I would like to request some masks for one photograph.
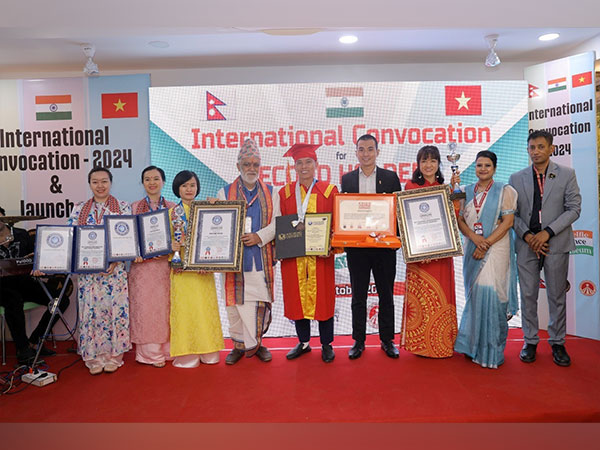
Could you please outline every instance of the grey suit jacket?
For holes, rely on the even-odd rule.
[[[550,160],[546,176],[542,204],[542,229],[549,226],[556,235],[549,240],[549,253],[565,253],[575,249],[574,239],[571,224],[579,218],[581,207],[581,197],[574,169],[557,164]],[[522,247],[527,245],[522,238],[528,230],[532,212],[534,191],[532,169],[532,165],[510,176],[509,183],[518,192],[518,198],[513,227],[517,235],[516,245],[518,252]]]

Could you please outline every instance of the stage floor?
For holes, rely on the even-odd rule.
[[[168,365],[161,369],[136,363],[133,351],[125,354],[125,365],[115,373],[91,376],[77,356],[66,352],[69,342],[59,342],[59,355],[47,359],[48,370],[55,373],[73,362],[73,366],[62,371],[57,382],[45,387],[28,386],[23,391],[1,397],[0,422],[298,422],[302,423],[335,422],[600,422],[600,342],[568,336],[567,347],[574,363],[568,368],[559,367],[552,362],[551,350],[546,341],[539,342],[537,362],[530,364],[522,363],[517,356],[523,343],[521,329],[511,329],[505,355],[506,363],[496,370],[482,368],[458,353],[449,359],[437,360],[418,357],[401,350],[399,359],[390,359],[380,350],[378,336],[369,336],[366,351],[360,359],[351,361],[346,354],[353,341],[347,336],[337,336],[334,342],[336,358],[332,364],[322,363],[318,338],[312,338],[313,351],[293,361],[286,360],[285,354],[297,341],[292,338],[266,339],[265,343],[272,351],[273,361],[265,364],[256,358],[244,359],[232,367],[223,363],[228,350],[222,351],[219,365],[202,365],[195,369],[179,369]],[[16,361],[13,356],[1,370],[10,370]],[[14,355],[13,347],[8,347],[9,354]],[[231,340],[225,343],[231,349]]]

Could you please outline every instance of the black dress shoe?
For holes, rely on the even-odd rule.
[[[32,363],[35,357],[36,353],[32,348],[28,347],[27,348],[19,351],[17,351],[17,360],[20,365],[26,365]]]
[[[48,357],[57,355],[56,354],[56,352],[42,345],[40,353],[40,356]]]
[[[243,357],[245,353],[242,349],[235,348],[231,350],[231,352],[226,356],[225,363],[228,365],[232,365],[236,363]]]
[[[303,345],[304,344],[300,342],[291,350],[287,353],[286,357],[289,361],[290,360],[297,358],[303,354],[311,351],[311,348],[308,344],[305,348]]]
[[[531,344],[525,343],[519,355],[520,358],[522,362],[529,363],[534,362],[536,359],[536,354],[537,344]]]
[[[365,349],[364,342],[365,341],[355,341],[354,345],[352,347],[349,351],[348,353],[349,359],[356,359],[360,357]]]
[[[399,358],[399,352],[397,348],[394,345],[392,341],[381,341],[381,347],[389,358]]]
[[[571,365],[571,360],[563,345],[554,344],[552,347],[552,351],[553,359],[554,363],[558,365],[563,367],[567,367]]]
[[[328,363],[332,362],[335,358],[335,354],[333,349],[331,345],[329,344],[325,344],[327,345],[322,345],[322,360],[327,363]]]
[[[256,353],[256,357],[257,355],[258,359],[264,362],[270,362],[272,359],[272,355],[270,351],[265,347],[261,345]]]

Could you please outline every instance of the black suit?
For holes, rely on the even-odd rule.
[[[396,272],[396,250],[383,248],[346,248],[348,266],[350,275],[352,290],[352,311],[353,339],[360,342],[365,341],[367,312],[366,303],[371,271],[372,270],[379,298],[379,311],[378,318],[380,337],[381,341],[392,341],[394,337],[394,305],[393,290]],[[395,172],[376,167],[376,193],[390,193],[401,190],[399,179]],[[359,168],[344,175],[341,181],[341,191],[345,193],[359,193]]]

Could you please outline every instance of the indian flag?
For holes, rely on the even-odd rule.
[[[554,92],[565,90],[567,89],[567,82],[566,77],[561,77],[563,78],[552,79],[554,80],[548,80],[548,91],[549,93]]]
[[[327,101],[326,112],[326,118],[364,117],[363,98],[364,96],[363,87],[332,87],[330,88],[326,88],[326,97]]]
[[[71,95],[43,95],[35,97],[36,109],[36,120],[72,120],[72,104]]]

